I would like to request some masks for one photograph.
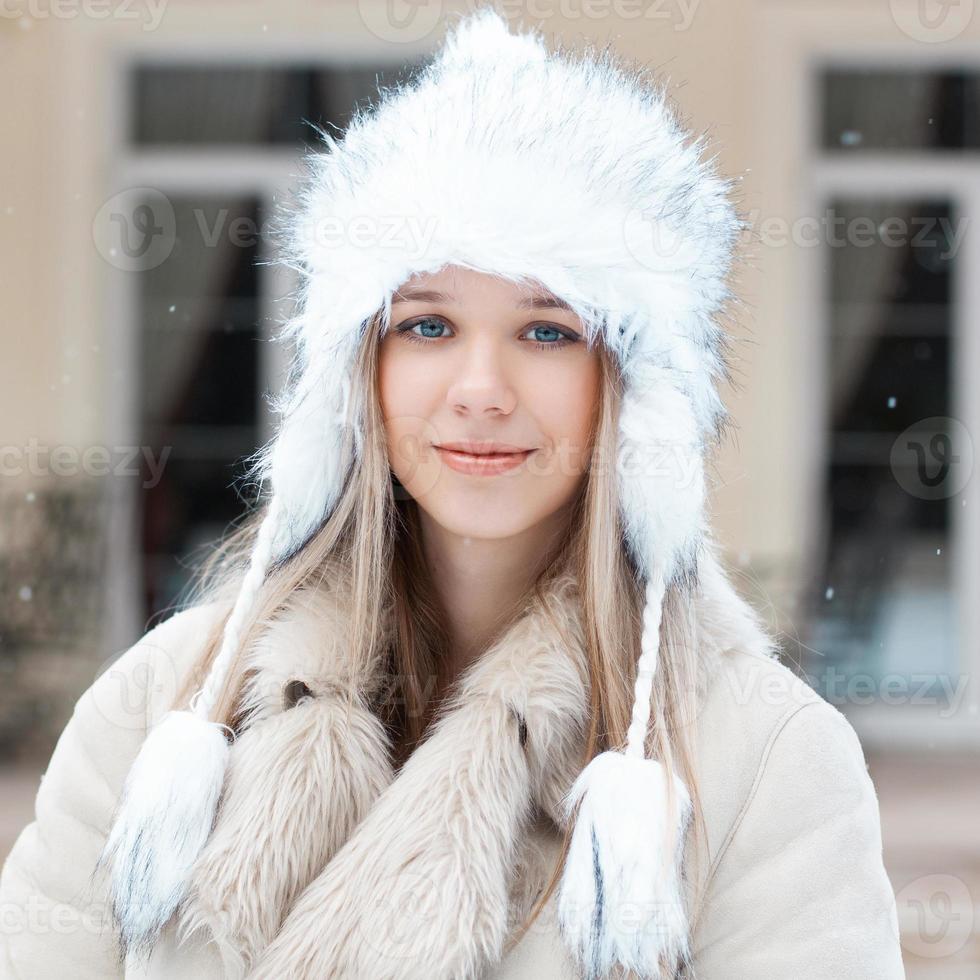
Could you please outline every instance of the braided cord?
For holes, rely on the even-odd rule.
[[[651,701],[654,678],[659,661],[660,631],[665,591],[665,583],[661,572],[656,568],[646,582],[641,641],[641,653],[638,661],[631,721],[627,734],[626,755],[643,758],[645,753],[645,741],[651,713]]]
[[[241,634],[246,618],[256,599],[272,560],[273,544],[280,514],[280,503],[278,495],[274,495],[270,501],[266,515],[260,527],[248,570],[223,633],[222,646],[201,688],[191,701],[191,709],[197,715],[207,720],[214,708],[226,680],[226,676],[241,640]]]

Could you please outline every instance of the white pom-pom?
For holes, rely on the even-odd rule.
[[[117,922],[123,951],[147,954],[183,897],[192,866],[209,838],[230,749],[222,726],[189,711],[170,711],[148,734],[128,774],[114,822],[96,868],[112,862],[109,890],[113,914]]]
[[[593,759],[579,775],[562,804],[567,820],[581,797],[558,897],[558,915],[562,936],[591,978],[601,977],[617,963],[641,977],[660,977],[660,961],[673,965],[689,956],[687,918],[681,893],[679,870],[684,834],[691,811],[690,795],[681,780],[674,777],[675,805],[671,814],[667,808],[667,771],[657,760],[607,750]],[[674,853],[664,853],[669,819],[674,822]]]

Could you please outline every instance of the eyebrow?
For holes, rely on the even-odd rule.
[[[408,288],[404,290],[396,290],[392,298],[392,302],[407,301],[418,301],[438,303],[448,303],[456,301],[454,297],[438,291]],[[559,298],[548,295],[536,295],[521,300],[517,305],[519,309],[560,309],[573,312],[569,304]]]

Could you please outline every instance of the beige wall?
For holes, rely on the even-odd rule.
[[[156,31],[142,31],[141,21],[0,17],[0,328],[3,344],[0,360],[0,445],[24,446],[29,440],[79,446],[111,442],[107,426],[108,392],[120,382],[109,374],[110,271],[94,246],[92,218],[116,187],[109,128],[112,117],[108,66],[118,47],[170,47],[204,43],[262,52],[274,44],[321,39],[324,52],[376,47],[379,58],[399,58],[426,45],[387,45],[372,35],[361,16],[385,4],[317,0],[170,2]],[[537,9],[571,12],[545,20],[542,27],[574,42],[584,34],[667,74],[674,97],[692,130],[712,133],[723,172],[740,176],[742,209],[791,221],[809,208],[807,139],[812,107],[806,83],[808,61],[820,51],[842,52],[857,47],[925,59],[980,51],[980,16],[947,43],[914,36],[918,0],[702,0],[694,4],[646,2],[641,5],[664,16],[648,20],[575,16],[579,11],[617,8],[584,0],[538,0]],[[819,394],[813,359],[821,344],[811,291],[814,251],[763,243],[741,273],[739,290],[745,302],[736,330],[738,391],[726,393],[739,429],[718,460],[714,511],[718,536],[736,559],[747,558],[736,579],[765,615],[793,636],[793,570],[803,568],[815,498],[814,469],[821,464]],[[880,794],[888,869],[897,892],[909,980],[976,976],[980,933],[971,930],[979,877],[972,823],[950,817],[976,811],[968,789],[976,785],[976,748],[967,757],[933,751],[944,728],[896,709],[878,743],[887,754],[869,757]],[[60,683],[62,702],[49,718],[51,742],[66,721],[71,702],[115,651],[79,641],[73,651],[56,646],[23,682],[27,690]],[[0,775],[22,827],[37,780],[34,768]],[[932,938],[952,922],[958,947],[939,953]],[[944,905],[945,890],[959,897],[968,883],[963,906]],[[917,743],[919,755],[895,754],[895,746]],[[0,854],[5,852],[13,831],[0,826]],[[0,524],[0,544],[10,543],[12,529]],[[0,0],[0,10],[10,10],[22,0]]]
[[[380,58],[403,57],[438,41],[439,29],[413,46],[379,41],[364,24],[381,5],[367,2],[187,3],[170,0],[155,31],[141,29],[155,17],[150,8],[133,7],[142,19],[29,17],[0,19],[0,83],[5,93],[0,128],[3,173],[0,220],[3,331],[7,354],[0,361],[0,408],[6,443],[22,444],[31,437],[81,446],[106,441],[107,390],[115,383],[107,368],[107,267],[93,245],[92,219],[113,188],[107,65],[118,46],[154,47],[207,43],[263,51],[270,45],[322,37],[324,51],[376,47]],[[711,131],[724,173],[741,176],[742,208],[791,219],[805,202],[807,101],[803,70],[811,49],[869,42],[919,53],[933,47],[902,32],[893,13],[900,1],[819,3],[757,2],[643,3],[656,17],[629,21],[617,15],[587,16],[582,11],[631,10],[630,3],[541,0],[525,9],[557,12],[537,23],[574,43],[584,34],[668,75],[675,100],[693,131]],[[735,554],[749,557],[751,568],[784,567],[800,558],[811,508],[813,441],[820,427],[807,387],[812,358],[812,331],[803,276],[812,254],[788,247],[761,246],[742,272],[739,290],[746,303],[738,322],[735,373],[742,390],[726,394],[739,428],[719,459],[714,507],[719,537]],[[980,21],[976,19],[953,44],[968,45],[980,39]],[[26,0],[6,0],[5,9],[27,8]],[[445,5],[446,12],[468,9],[459,3]]]

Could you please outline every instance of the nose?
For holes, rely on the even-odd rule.
[[[499,414],[508,415],[513,411],[517,403],[517,394],[510,379],[499,343],[493,337],[484,337],[460,346],[460,357],[454,368],[454,377],[447,391],[447,403],[457,413],[476,416]]]

